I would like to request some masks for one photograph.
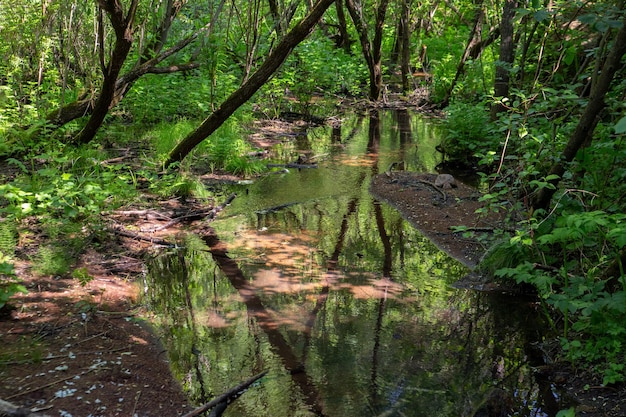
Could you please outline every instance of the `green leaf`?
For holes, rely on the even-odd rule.
[[[576,412],[574,407],[570,407],[569,409],[560,410],[557,414],[556,417],[574,417],[576,416]]]
[[[625,116],[621,118],[614,127],[615,133],[617,134],[621,134],[626,133],[626,116]]]
[[[543,9],[536,11],[533,15],[534,19],[538,22],[542,22],[542,21],[550,19],[550,14],[547,10]]]

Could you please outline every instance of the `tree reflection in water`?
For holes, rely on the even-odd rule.
[[[326,132],[331,140],[300,143],[316,153],[329,155],[319,168],[268,177],[253,185],[213,224],[217,234],[188,235],[181,244],[181,249],[156,257],[146,276],[146,300],[156,313],[173,368],[194,401],[203,402],[263,370],[270,370],[266,377],[226,409],[226,416],[294,416],[315,415],[338,416],[471,416],[496,392],[502,394],[501,404],[520,415],[539,415],[546,402],[529,368],[531,342],[541,339],[529,305],[449,287],[468,270],[441,252],[391,208],[372,199],[368,192],[369,180],[399,158],[414,169],[432,170],[436,162],[426,150],[435,148],[437,138],[426,133],[436,131],[408,112],[375,112],[365,124],[357,118],[344,122],[345,140],[335,130]],[[322,141],[327,148],[317,148]]]

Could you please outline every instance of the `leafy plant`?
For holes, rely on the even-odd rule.
[[[17,231],[16,227],[14,223],[8,220],[3,220],[5,221],[0,221],[0,255],[10,256],[14,253],[17,242]]]
[[[523,261],[516,265],[500,267],[496,270],[496,276],[515,279],[519,283],[532,284],[539,292],[541,300],[560,314],[563,323],[561,340],[565,357],[575,363],[592,363],[604,376],[604,384],[626,381],[623,359],[626,349],[626,328],[622,325],[626,320],[626,277],[622,266],[620,278],[602,276],[603,269],[609,262],[620,261],[621,253],[626,246],[626,215],[592,211],[559,216],[550,231],[541,234],[532,239],[511,239],[510,247],[528,247],[527,254],[535,253],[525,259],[535,258],[535,262]],[[503,257],[511,255],[502,253]]]
[[[65,275],[69,270],[74,257],[73,254],[67,252],[64,247],[60,247],[55,245],[46,245],[40,247],[33,259],[34,267],[38,274],[60,276]]]
[[[76,268],[72,273],[72,277],[77,280],[79,281],[80,285],[84,287],[85,286],[95,278],[89,274],[87,269],[86,267],[82,267],[80,268]]]
[[[2,309],[8,302],[11,297],[18,293],[27,293],[27,289],[22,285],[20,280],[17,277],[15,273],[13,264],[5,260],[0,260],[0,309]]]
[[[499,142],[495,133],[494,125],[491,124],[488,114],[484,106],[480,104],[457,103],[449,106],[447,110],[447,116],[444,122],[445,136],[440,146],[441,149],[447,159],[467,165],[471,166],[476,164],[478,154],[484,154],[497,149]]]

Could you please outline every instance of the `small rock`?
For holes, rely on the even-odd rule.
[[[457,186],[455,178],[452,175],[448,174],[439,174],[435,180],[434,185],[440,188],[446,189],[450,189]]]

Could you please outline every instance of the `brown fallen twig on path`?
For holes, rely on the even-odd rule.
[[[22,392],[19,392],[8,397],[5,399],[10,399],[22,396],[26,394],[46,388],[54,385],[74,378],[77,376],[82,376],[87,374],[95,370],[97,368],[92,368],[77,374],[73,375],[59,379],[41,386],[34,387],[29,389]]]
[[[267,374],[268,371],[264,371],[245,381],[209,402],[199,407],[184,415],[183,417],[194,417],[199,415],[215,407],[221,403],[229,402],[232,401],[238,397],[250,386],[255,382]]]
[[[152,243],[158,245],[168,247],[175,247],[175,244],[162,239],[148,236],[141,235],[137,233],[126,230],[123,226],[119,225],[114,225],[109,228],[115,233],[120,236],[127,237],[133,239]]]
[[[165,224],[148,230],[141,230],[145,233],[151,233],[166,229],[177,223],[184,221],[192,221],[204,219],[211,220],[228,205],[233,201],[237,194],[231,194],[223,203],[208,211],[192,213],[175,218],[169,221]],[[168,241],[158,238],[147,236],[127,230],[122,225],[114,225],[111,228],[114,233],[118,235],[167,247],[175,247],[176,245]]]

